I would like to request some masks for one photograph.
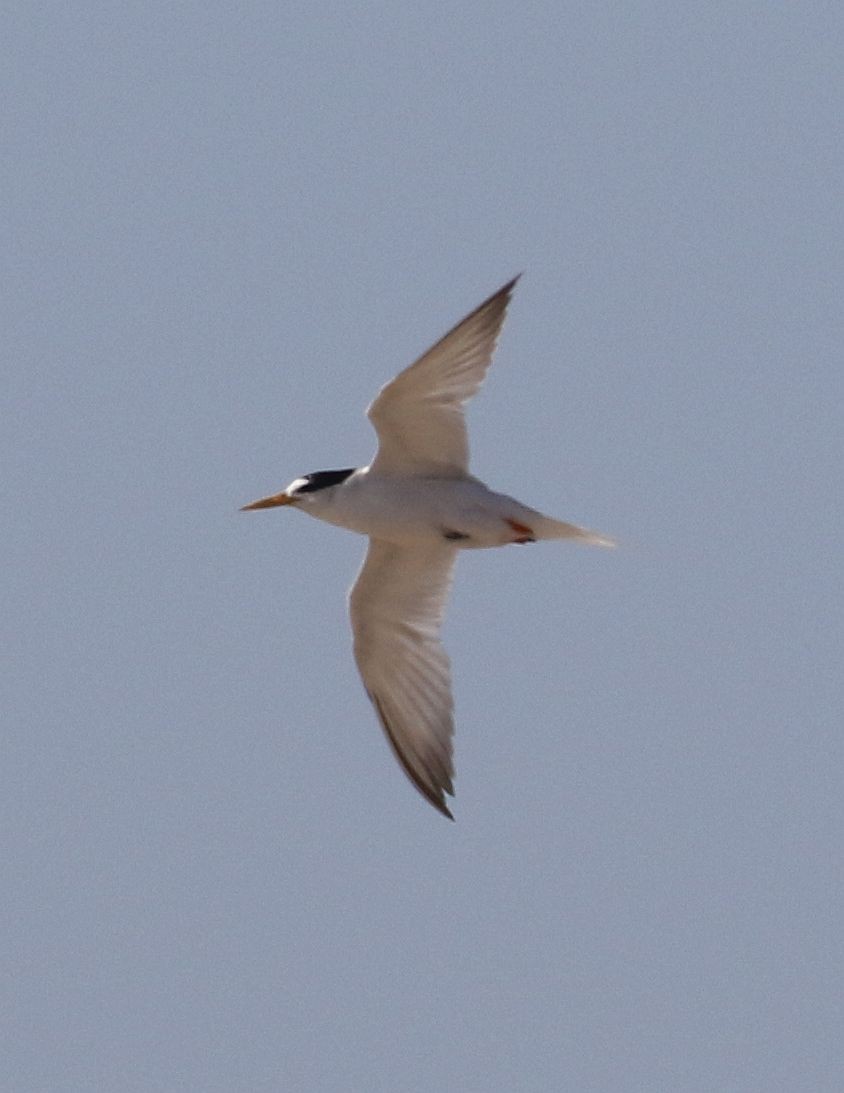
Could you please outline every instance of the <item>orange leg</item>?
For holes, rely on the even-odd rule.
[[[536,541],[535,536],[531,528],[517,521],[510,519],[506,519],[506,522],[512,530],[516,533],[517,537],[513,542],[522,544]]]

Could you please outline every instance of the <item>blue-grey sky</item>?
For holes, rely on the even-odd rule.
[[[841,1029],[842,641],[841,10],[830,3],[229,3],[12,4],[3,27],[2,556],[2,1089],[12,1091],[525,1091],[838,1091],[844,1087]],[[389,753],[353,667],[344,599],[365,547],[362,539],[288,511],[240,515],[238,506],[310,470],[366,463],[374,444],[363,410],[377,388],[510,276],[524,269],[489,380],[469,412],[475,473],[553,515],[617,535],[616,553],[551,543],[461,556],[445,636],[455,669],[457,821],[449,824],[416,794]]]

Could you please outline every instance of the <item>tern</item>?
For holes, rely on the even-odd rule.
[[[290,505],[316,518],[369,537],[368,553],[348,597],[355,659],[367,693],[393,751],[412,783],[438,811],[453,820],[444,795],[453,796],[453,703],[449,660],[439,637],[458,551],[530,543],[540,540],[567,539],[604,546],[615,545],[610,537],[549,517],[504,494],[494,492],[469,472],[469,452],[464,406],[485,381],[517,276],[465,317],[423,355],[383,387],[366,412],[379,438],[376,455],[367,467],[313,472],[294,479],[283,491],[247,504],[242,512]]]

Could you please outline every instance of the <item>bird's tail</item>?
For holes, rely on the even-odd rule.
[[[618,544],[614,539],[601,533],[568,523],[556,520],[546,516],[541,516],[540,520],[534,520],[531,524],[537,539],[573,539],[588,545],[594,545],[613,548]]]

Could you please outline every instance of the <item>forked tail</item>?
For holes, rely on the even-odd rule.
[[[538,520],[533,520],[532,526],[537,539],[573,539],[589,545],[594,545],[613,548],[617,545],[616,541],[607,535],[565,522],[543,516]]]

